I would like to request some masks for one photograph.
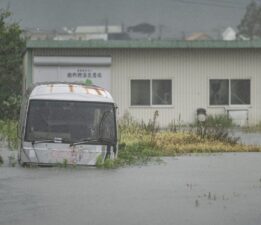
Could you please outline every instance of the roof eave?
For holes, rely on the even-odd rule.
[[[110,41],[94,40],[85,41],[83,40],[68,40],[64,41],[46,40],[29,40],[26,45],[27,49],[44,48],[60,48],[58,49],[67,48],[88,48],[88,49],[92,48],[113,49],[147,49],[145,48],[152,49],[200,49],[204,48],[209,49],[220,49],[225,48],[232,49],[257,48],[261,48],[261,40],[247,41],[238,40],[234,41],[218,41],[214,40],[200,41],[194,41],[172,40],[154,40],[150,41],[146,40],[140,40],[120,41],[108,40]]]

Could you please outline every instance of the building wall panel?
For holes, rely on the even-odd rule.
[[[166,126],[173,120],[177,121],[180,119],[185,123],[194,121],[197,108],[206,108],[209,114],[216,114],[225,113],[229,107],[209,107],[209,79],[212,78],[236,79],[251,78],[251,106],[247,108],[249,112],[249,123],[252,124],[261,121],[261,51],[257,49],[35,49],[33,55],[42,56],[112,56],[112,62],[111,70],[112,78],[112,94],[119,107],[119,115],[121,116],[127,111],[140,120],[148,121],[153,118],[154,110],[159,110],[159,121],[162,126]],[[173,106],[169,107],[130,107],[130,78],[156,79],[163,78],[171,78],[173,81]]]

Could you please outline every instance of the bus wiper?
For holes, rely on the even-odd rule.
[[[38,144],[41,143],[62,143],[62,138],[55,138],[53,139],[39,140],[34,140],[32,141],[32,145]]]
[[[112,140],[104,138],[99,138],[95,139],[84,139],[78,142],[71,143],[70,146],[74,146],[83,144],[94,143],[101,144],[110,145],[114,145],[114,142]]]

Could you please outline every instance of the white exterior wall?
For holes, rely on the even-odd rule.
[[[34,51],[35,56],[112,56],[111,75],[112,75],[111,88],[111,93],[115,101],[119,107],[119,112],[121,117],[127,110],[135,117],[141,120],[147,121],[153,118],[154,110],[159,110],[159,121],[162,126],[167,126],[173,120],[181,120],[186,123],[194,121],[197,108],[206,108],[208,114],[225,113],[229,107],[209,107],[209,78],[220,79],[241,79],[251,79],[251,105],[247,107],[242,106],[238,109],[247,109],[249,112],[249,124],[253,124],[261,121],[261,50],[249,49],[103,49],[39,49]],[[155,107],[148,107],[130,106],[130,79],[159,79],[170,78],[173,80],[172,87],[172,98],[173,106]]]

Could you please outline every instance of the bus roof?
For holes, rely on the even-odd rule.
[[[92,85],[88,85],[77,83],[67,83],[59,82],[61,83],[55,82],[57,83],[39,83],[32,87],[32,90],[29,96],[29,99],[48,100],[53,100],[76,101],[84,101],[99,102],[103,102],[114,103],[113,99],[111,95],[106,89],[96,86]]]

